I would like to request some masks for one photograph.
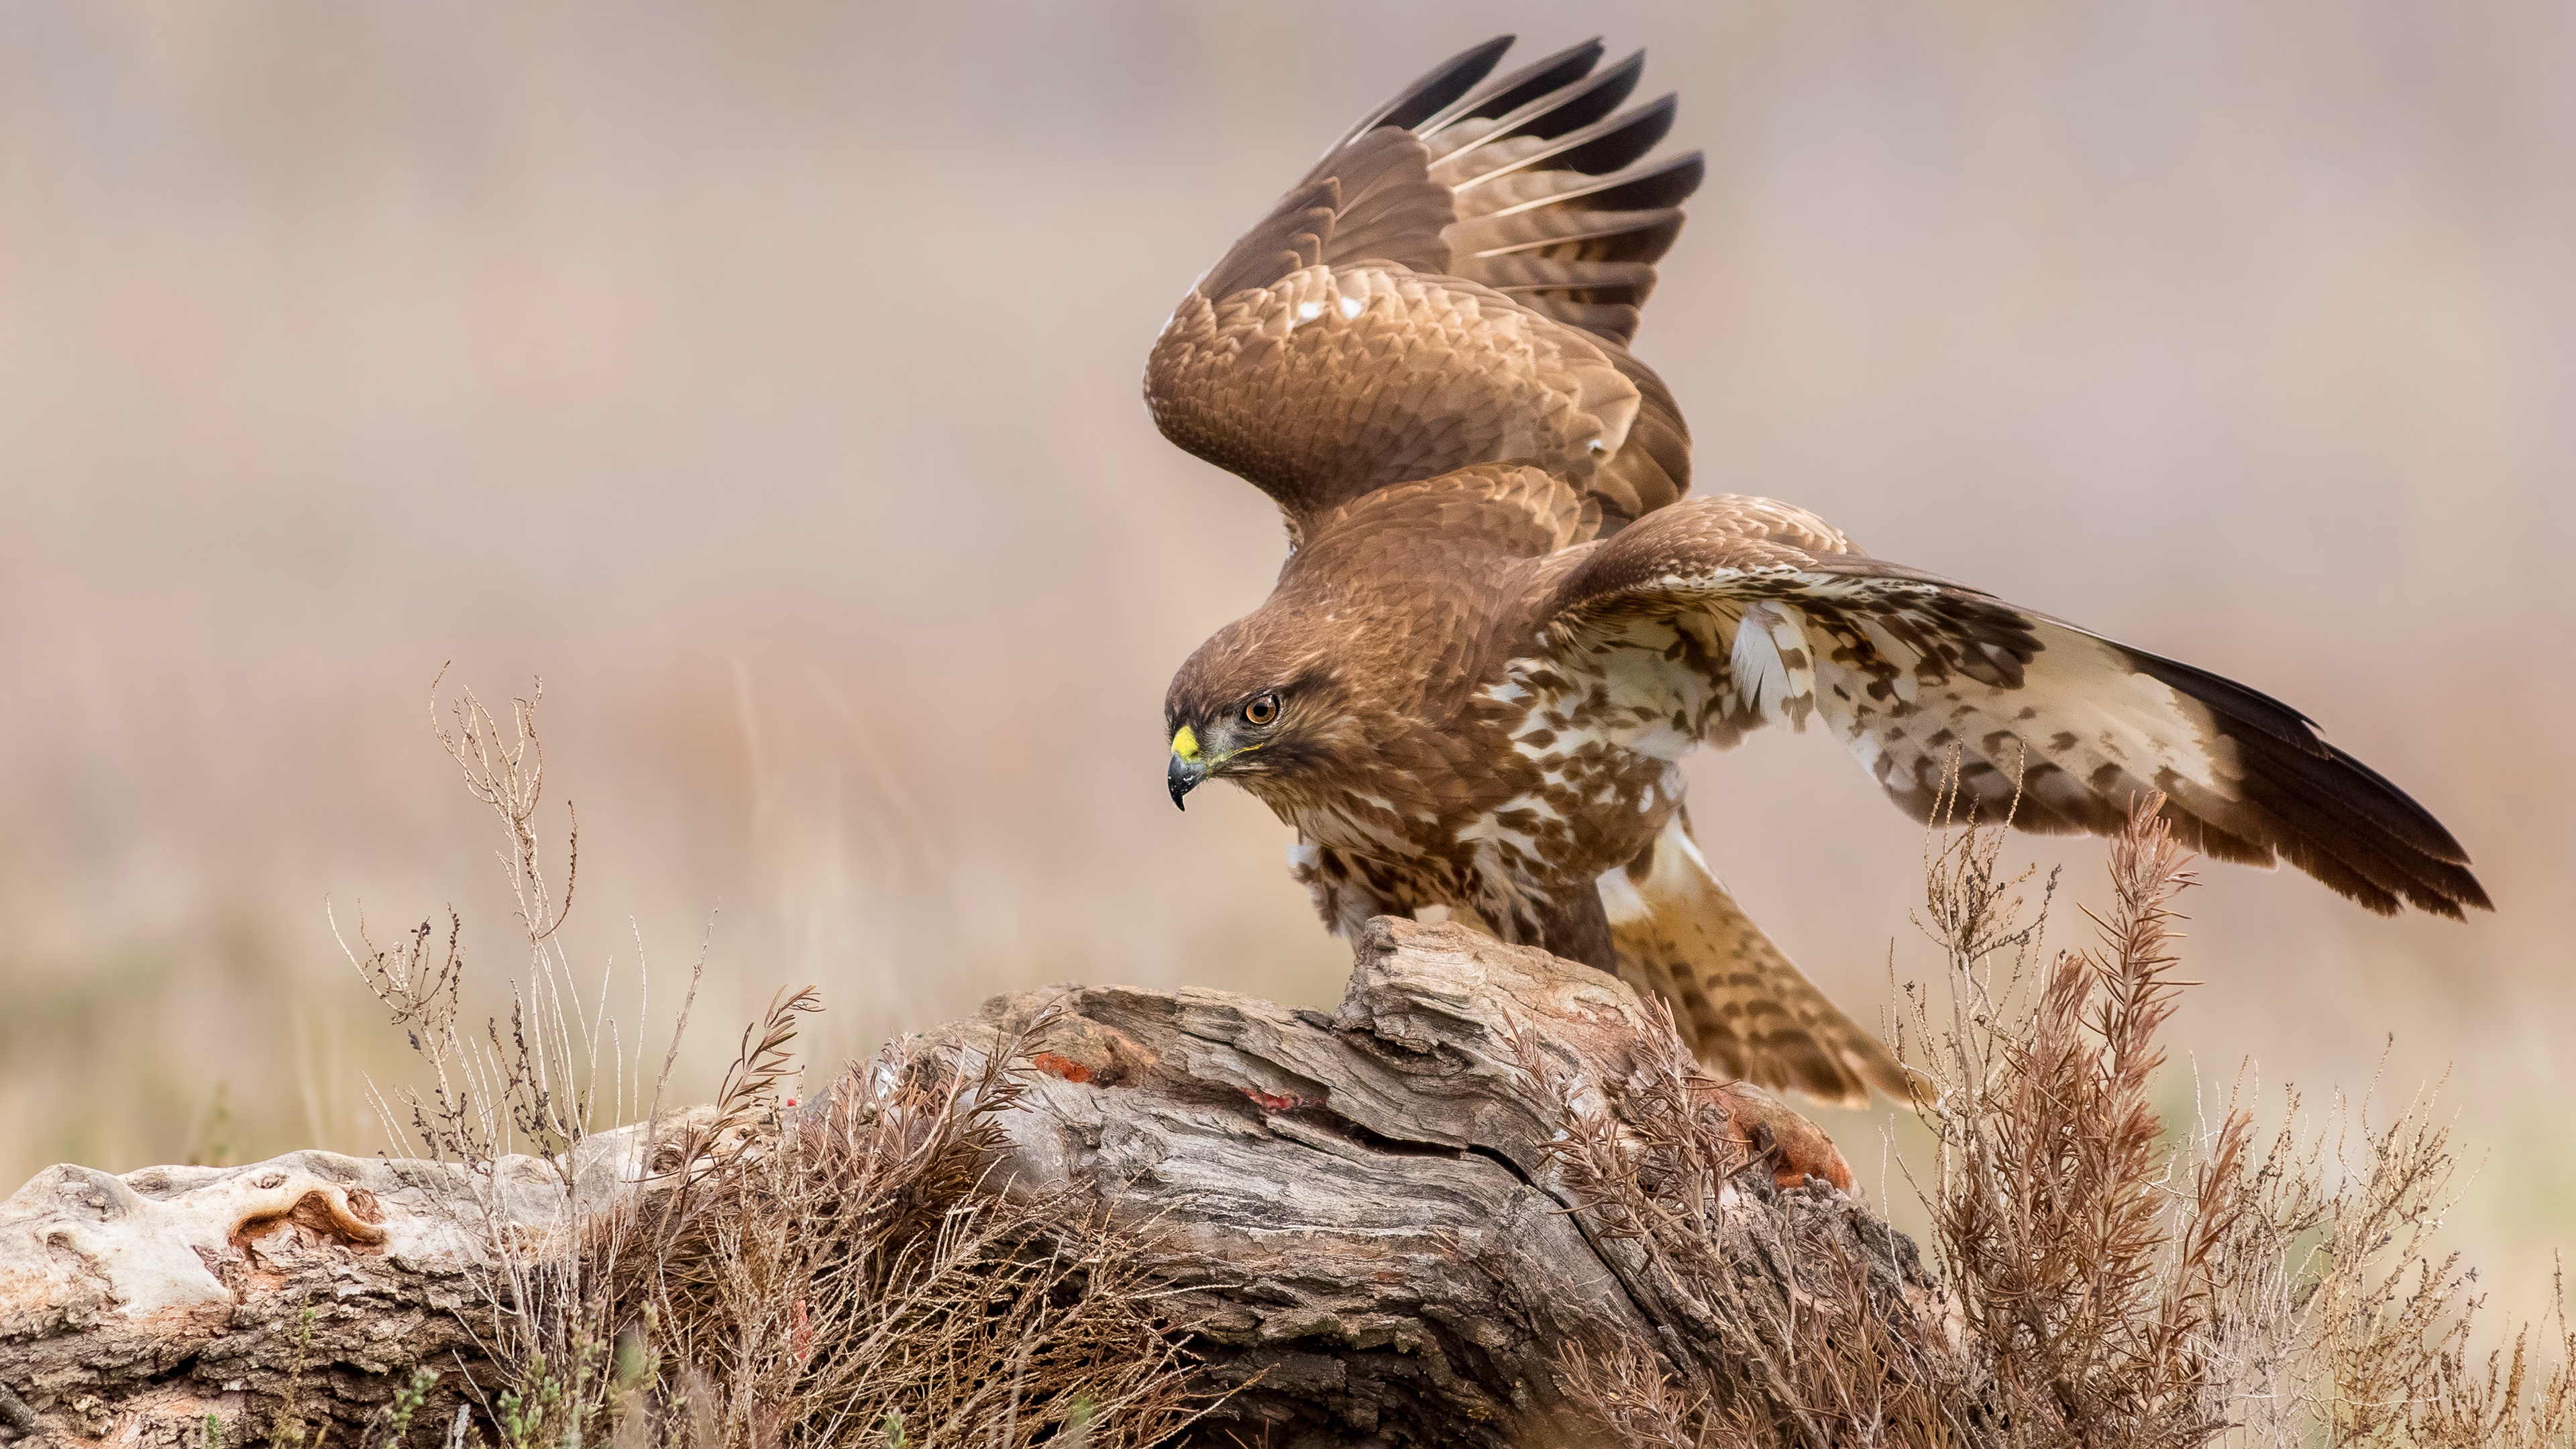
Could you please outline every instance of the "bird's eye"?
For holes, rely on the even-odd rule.
[[[1255,698],[1244,706],[1242,716],[1246,723],[1256,727],[1267,726],[1275,720],[1279,712],[1279,700],[1275,693],[1266,693]]]

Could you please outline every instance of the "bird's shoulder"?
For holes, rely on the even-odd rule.
[[[1546,469],[1517,463],[1478,465],[1384,488],[1349,502],[1318,519],[1291,558],[1291,567],[1374,568],[1439,567],[1494,571],[1516,561],[1547,558],[1590,541],[1599,523],[1598,504],[1583,491]]]

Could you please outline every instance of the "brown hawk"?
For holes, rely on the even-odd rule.
[[[2182,841],[2226,861],[2293,864],[2377,913],[2489,905],[2452,835],[2396,787],[2316,734],[2305,716],[2251,689],[1918,570],[1867,556],[1814,514],[1760,497],[1688,496],[1689,437],[1672,395],[1626,348],[1703,169],[1697,155],[1648,161],[1675,114],[1671,96],[1625,111],[1643,55],[1604,69],[1594,41],[1492,80],[1508,36],[1451,59],[1365,118],[1185,295],[1151,352],[1144,389],[1155,421],[1173,442],[1261,487],[1285,513],[1292,551],[1266,604],[1210,637],[1176,674],[1165,704],[1174,802],[1209,776],[1240,783],[1298,831],[1293,866],[1333,930],[1350,937],[1372,916],[1445,910],[1506,940],[1539,945],[1661,993],[1711,1069],[1849,1104],[1908,1089],[1891,1054],[1818,991],[1741,911],[1692,843],[1678,762],[1697,743],[1729,746],[1760,724],[1818,722],[1840,737],[1902,809],[1926,820],[1954,771],[1959,814],[2049,833],[2114,831],[2138,793],[2157,790]]]

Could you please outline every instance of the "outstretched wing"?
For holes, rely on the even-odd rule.
[[[1915,570],[1865,557],[1814,515],[1769,500],[1717,495],[1679,503],[1593,550],[1544,604],[1555,667],[1599,682],[1609,705],[1659,729],[1680,728],[1723,746],[1764,722],[1823,720],[1907,812],[1928,820],[1954,767],[1959,815],[2050,833],[2115,833],[2140,791],[2160,790],[2180,839],[2215,858],[2259,864],[2285,860],[2368,908],[2389,915],[2407,904],[2452,918],[2490,904],[2453,836],[2393,784],[2321,738],[2298,711],[2212,673],[2125,647],[2074,626]]]
[[[1531,462],[1583,487],[1605,533],[1680,496],[1688,487],[1688,433],[1662,381],[1624,350],[1703,168],[1697,154],[1639,165],[1672,125],[1673,98],[1622,111],[1641,74],[1643,53],[1603,70],[1596,40],[1489,81],[1511,39],[1506,36],[1456,56],[1365,117],[1183,299],[1149,357],[1145,394],[1158,425],[1176,444],[1253,482],[1279,503],[1292,529],[1375,488],[1486,462]]]

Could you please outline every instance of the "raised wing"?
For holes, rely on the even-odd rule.
[[[1697,155],[1638,165],[1671,128],[1673,98],[1622,111],[1642,72],[1642,54],[1603,70],[1596,40],[1489,81],[1510,37],[1461,53],[1364,118],[1184,297],[1149,357],[1145,394],[1158,425],[1176,444],[1253,482],[1278,502],[1298,536],[1309,520],[1376,488],[1486,462],[1528,462],[1577,483],[1592,499],[1604,534],[1688,489],[1688,433],[1662,381],[1624,350],[1703,168]]]
[[[2214,674],[2126,647],[1972,589],[1859,554],[1821,519],[1770,500],[1715,495],[1670,507],[1590,553],[1548,600],[1547,640],[1558,667],[1603,682],[1611,705],[1726,746],[1760,723],[1822,719],[1909,814],[1929,819],[1954,768],[1960,815],[2047,833],[2114,833],[2140,791],[2162,791],[2179,838],[2208,855],[2257,865],[2286,861],[2379,914],[2411,905],[2449,918],[2490,904],[2453,836],[2393,784],[2321,738],[2298,711]]]

